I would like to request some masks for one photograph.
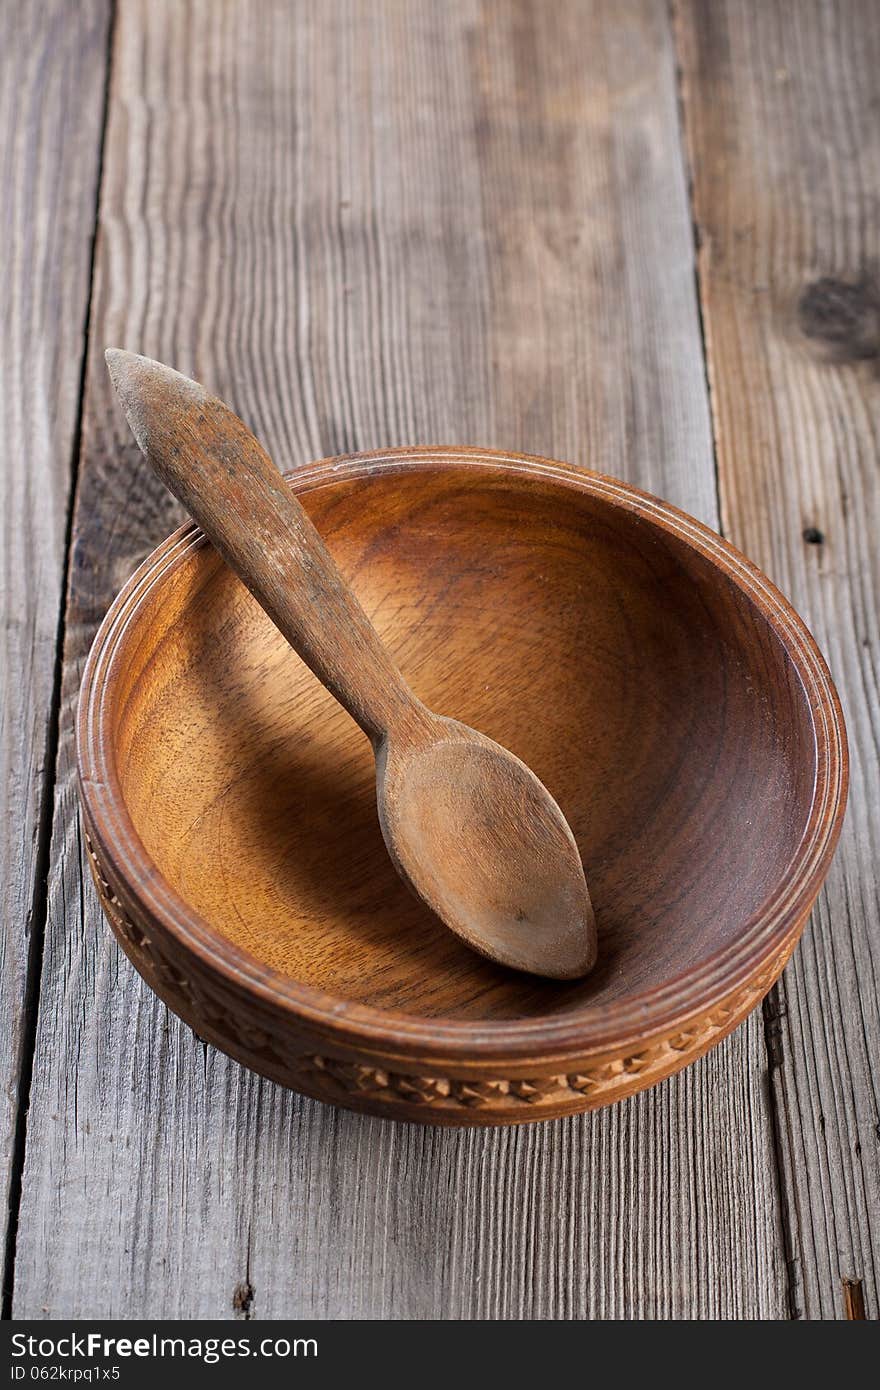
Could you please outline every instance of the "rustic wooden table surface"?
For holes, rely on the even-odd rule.
[[[193,0],[9,0],[0,10],[3,272],[0,279],[4,622],[2,1008],[5,1018],[0,1139],[9,1215],[6,1303],[16,1317],[877,1317],[880,1240],[878,937],[878,535],[880,531],[880,9],[874,0],[448,0]],[[85,872],[73,781],[73,713],[84,659],[97,624],[123,579],[180,519],[175,505],[143,465],[113,400],[102,358],[104,344],[126,345],[178,365],[234,403],[283,465],[386,444],[462,442],[549,454],[633,480],[720,527],[789,593],[827,653],[846,707],[853,759],[850,809],[839,853],[803,942],[765,1006],[707,1059],[653,1091],[594,1115],[512,1130],[447,1132],[357,1117],[283,1092],[202,1045],[148,990],[114,945]]]

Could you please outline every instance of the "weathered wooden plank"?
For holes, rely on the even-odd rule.
[[[78,411],[94,227],[107,48],[108,0],[87,0],[73,8],[58,0],[28,5],[4,5],[0,11],[0,218],[3,252],[0,279],[0,517],[4,616],[0,668],[0,907],[4,928],[0,944],[0,1031],[4,1040],[0,1097],[0,1207],[5,1231],[9,1204],[22,1069],[30,1043],[25,1041],[28,962],[42,938],[41,886],[36,882],[46,853],[54,742],[56,648],[63,587],[67,522]]]
[[[880,166],[880,9],[869,0],[766,5],[754,0],[728,0],[719,5],[683,4],[679,17],[686,117],[693,159],[695,213],[702,242],[700,274],[709,348],[725,531],[778,581],[806,617],[828,655],[847,711],[852,763],[850,807],[839,854],[809,930],[781,987],[772,1022],[778,1042],[773,1079],[793,1262],[793,1308],[807,1317],[844,1317],[846,1279],[861,1280],[868,1317],[877,1317],[880,1250],[880,1120],[876,1066],[880,1051],[878,864],[880,860],[880,703],[877,686],[880,621],[880,485],[877,465],[880,412],[880,284],[877,273]]]
[[[83,873],[72,782],[71,716],[84,655],[96,623],[122,579],[178,516],[131,444],[99,357],[105,342],[141,349],[201,378],[238,407],[283,465],[350,448],[443,440],[535,449],[642,481],[711,520],[715,514],[711,434],[695,299],[690,220],[679,139],[672,40],[663,4],[409,3],[192,4],[145,0],[123,6],[116,35],[67,644],[49,921],[16,1282],[17,1315],[227,1316],[500,1317],[785,1315],[785,1282],[758,1018],[689,1073],[615,1110],[530,1129],[458,1133],[384,1123],[309,1103],[254,1078],[196,1040],[151,997],[114,946]]]

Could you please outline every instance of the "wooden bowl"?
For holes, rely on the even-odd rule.
[[[561,985],[509,971],[477,957],[411,897],[388,861],[376,819],[373,758],[364,736],[288,647],[255,602],[191,524],[179,530],[144,563],[111,606],[85,670],[78,721],[80,791],[92,868],[106,914],[124,950],[155,991],[203,1037],[260,1073],[323,1100],[402,1119],[465,1125],[520,1122],[596,1107],[658,1082],[712,1047],[756,1005],[782,970],[804,925],[833,853],[846,801],[846,744],[840,705],[822,658],[803,623],[767,579],[718,536],[676,509],[617,481],[545,460],[458,449],[417,449],[322,461],[290,479],[413,688],[429,705],[481,729],[523,758],[557,798],[579,841],[598,917],[601,958],[589,978]]]

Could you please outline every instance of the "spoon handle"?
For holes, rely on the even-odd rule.
[[[359,602],[343,578],[314,525],[259,442],[231,410],[196,383],[156,361],[113,348],[106,353],[109,371],[139,446],[154,470],[196,521],[302,659],[377,745],[385,738],[391,725],[414,714],[422,708],[404,681]]]

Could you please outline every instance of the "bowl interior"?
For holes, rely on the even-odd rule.
[[[712,560],[630,509],[558,482],[502,470],[421,466],[352,479],[327,472],[302,499],[414,690],[431,706],[485,731],[528,763],[556,797],[579,842],[599,923],[600,959],[593,975],[572,985],[540,981],[484,962],[440,926],[399,881],[385,852],[376,816],[373,758],[367,740],[285,643],[244,588],[206,546],[191,551],[153,586],[122,637],[115,660],[112,744],[121,789],[135,828],[163,877],[215,931],[283,974],[343,998],[425,1017],[507,1019],[593,1008],[679,977],[736,936],[785,874],[808,822],[816,768],[813,720],[803,688],[778,635],[753,603]]]

